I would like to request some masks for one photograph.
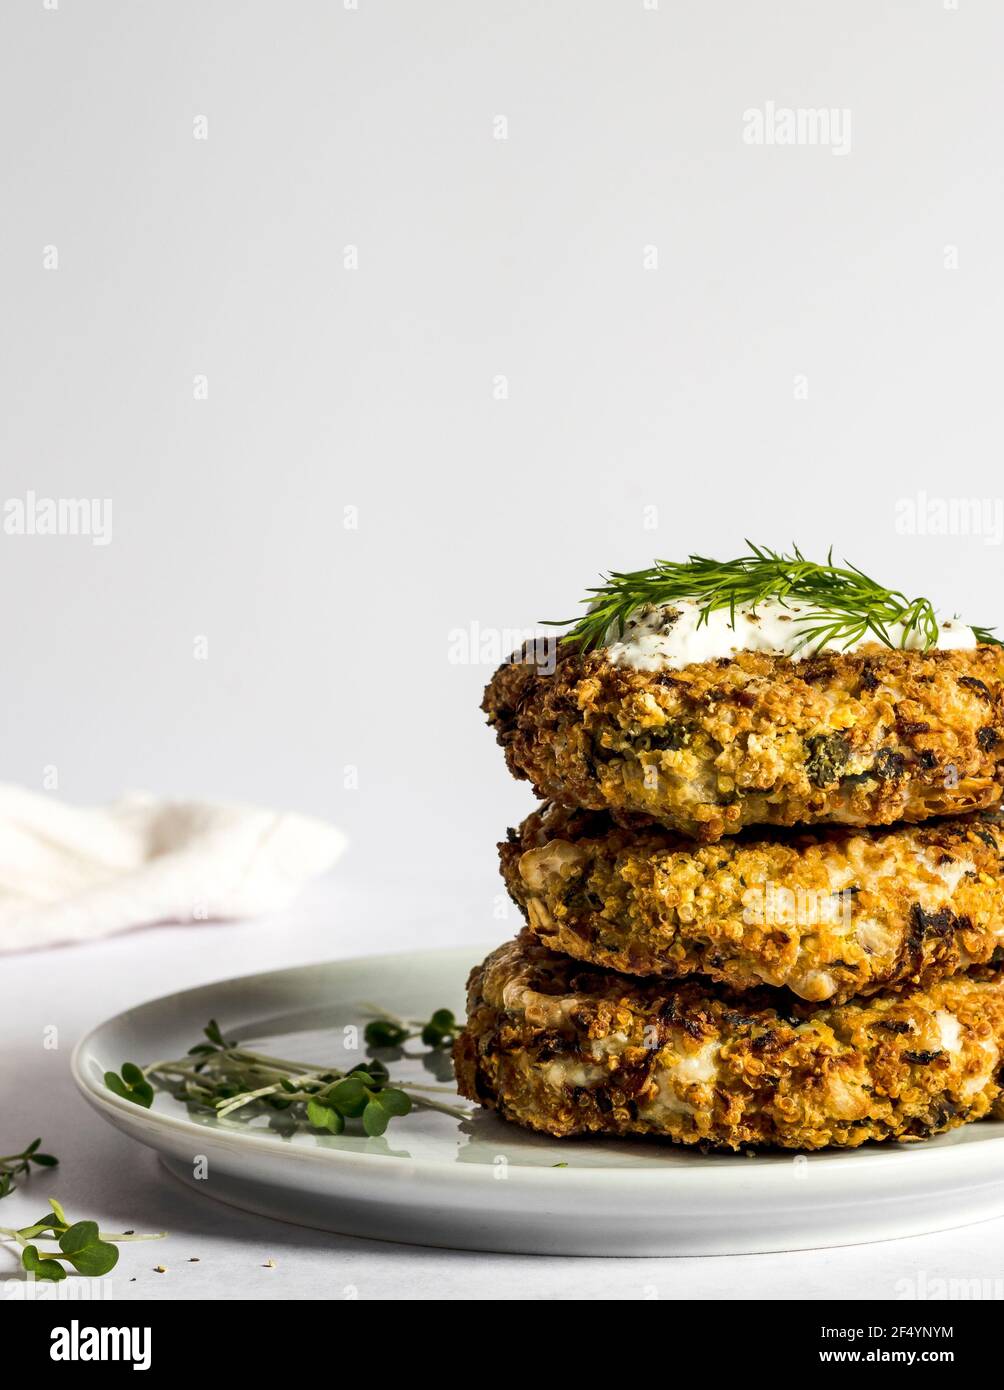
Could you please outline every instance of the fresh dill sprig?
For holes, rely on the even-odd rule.
[[[808,561],[795,545],[789,555],[747,542],[749,552],[733,560],[720,561],[693,554],[684,562],[657,560],[649,569],[611,573],[582,600],[588,611],[577,619],[559,620],[548,625],[571,627],[561,640],[575,643],[585,652],[623,634],[630,615],[645,607],[666,605],[686,598],[700,604],[699,626],[707,623],[710,613],[727,608],[733,627],[738,608],[754,609],[768,599],[786,606],[796,602],[812,609],[811,614],[794,617],[798,639],[792,651],[817,651],[829,644],[845,649],[869,636],[884,645],[930,649],[938,640],[939,626],[933,605],[926,597],[908,598],[902,591],[886,588],[849,563],[834,565],[832,547],[824,564]],[[1003,645],[988,627],[972,627],[978,642]],[[898,643],[890,637],[890,628],[901,627]]]
[[[414,1108],[432,1109],[464,1120],[470,1113],[435,1097],[437,1092],[456,1093],[452,1087],[409,1081],[392,1082],[386,1064],[374,1057],[346,1071],[324,1064],[302,1063],[251,1051],[224,1037],[218,1023],[212,1019],[204,1030],[205,1040],[194,1045],[183,1059],[159,1061],[142,1067],[130,1062],[104,1076],[106,1086],[119,1096],[149,1109],[155,1096],[155,1084],[192,1108],[213,1111],[219,1119],[245,1119],[269,1111],[277,1127],[342,1133],[347,1120],[359,1120],[367,1137],[383,1135],[391,1119],[408,1113]],[[418,1032],[431,1049],[449,1042],[457,1025],[448,1010],[438,1010]],[[366,1040],[371,1047],[394,1045],[412,1035],[390,1015],[381,1015],[381,1026],[395,1029],[393,1045],[380,1029],[379,1041],[368,1027]]]

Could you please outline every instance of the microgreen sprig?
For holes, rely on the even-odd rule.
[[[215,1019],[204,1028],[204,1040],[194,1045],[183,1059],[161,1061],[142,1067],[134,1063],[123,1063],[119,1073],[106,1072],[105,1083],[116,1095],[149,1109],[158,1086],[192,1108],[210,1110],[220,1119],[246,1119],[266,1111],[284,1112],[287,1125],[336,1134],[343,1133],[347,1121],[358,1121],[367,1137],[378,1137],[385,1132],[391,1120],[417,1108],[433,1110],[464,1120],[469,1112],[437,1098],[435,1092],[454,1094],[451,1087],[402,1080],[392,1083],[387,1066],[377,1057],[360,1063],[346,1071],[335,1067],[274,1057],[241,1047],[237,1040],[227,1040]],[[449,1010],[439,1010],[419,1030],[429,1047],[438,1047],[451,1038],[458,1025]],[[396,1030],[379,1036],[415,1036],[391,1015],[382,1015],[380,1020]],[[371,1047],[398,1045],[372,1041],[367,1027],[366,1041]]]
[[[622,636],[629,616],[642,607],[666,605],[686,598],[700,605],[699,626],[707,623],[710,613],[727,608],[734,627],[736,611],[771,599],[786,606],[796,600],[812,609],[811,615],[795,619],[799,638],[794,650],[805,648],[816,651],[829,644],[846,648],[868,636],[889,647],[895,646],[889,628],[901,627],[898,645],[930,649],[938,640],[939,627],[933,604],[925,597],[908,598],[902,591],[886,588],[851,564],[835,565],[831,548],[824,565],[807,560],[796,546],[790,556],[747,542],[748,553],[724,562],[692,554],[683,562],[656,560],[650,568],[632,572],[612,572],[582,600],[588,611],[577,619],[560,620],[547,625],[571,627],[561,640],[576,643],[583,652],[602,645],[613,635]],[[978,642],[1003,645],[990,628],[972,627]]]
[[[128,1241],[164,1238],[165,1232],[140,1235],[133,1232],[117,1233],[102,1232],[95,1221],[85,1220],[70,1223],[59,1200],[49,1198],[50,1214],[45,1214],[36,1221],[20,1229],[0,1227],[0,1240],[14,1242],[20,1246],[22,1267],[37,1279],[56,1282],[67,1278],[67,1264],[86,1277],[99,1277],[109,1272],[117,1263],[119,1256],[116,1244]],[[57,1248],[40,1250],[35,1242],[40,1238],[55,1240]]]
[[[105,1073],[105,1084],[116,1094],[125,1099],[131,1100],[149,1109],[154,1097],[154,1090],[141,1069],[134,1064],[127,1062],[122,1064],[120,1075],[110,1071]]]
[[[451,1045],[461,1028],[451,1010],[445,1009],[436,1010],[425,1022],[404,1020],[382,1010],[374,1009],[376,1016],[367,1023],[363,1037],[370,1048],[400,1048],[407,1041],[418,1037],[427,1048],[438,1048]]]
[[[16,1188],[15,1177],[22,1174],[29,1175],[32,1165],[51,1168],[58,1165],[58,1159],[51,1155],[40,1151],[41,1139],[36,1137],[20,1154],[0,1156],[0,1198],[5,1197]]]

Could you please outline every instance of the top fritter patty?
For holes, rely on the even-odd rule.
[[[625,824],[639,814],[708,843],[753,824],[784,825],[827,821],[871,827],[987,808],[1000,800],[1004,778],[1004,648],[983,644],[972,650],[917,652],[875,647],[799,660],[750,652],[672,670],[650,672],[609,663],[601,649],[581,656],[572,644],[564,643],[552,674],[515,660],[500,667],[486,689],[483,705],[515,777],[530,779],[538,795],[569,806],[608,811]]]

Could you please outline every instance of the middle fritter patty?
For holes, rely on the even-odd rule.
[[[838,1002],[857,995],[928,984],[974,964],[999,963],[1004,955],[1004,816],[996,812],[881,830],[843,828],[747,834],[700,847],[658,826],[623,829],[604,814],[546,806],[530,816],[499,848],[505,882],[535,934],[550,948],[589,963],[630,974],[680,978],[697,972],[741,990],[761,985],[784,986],[805,1000]]]

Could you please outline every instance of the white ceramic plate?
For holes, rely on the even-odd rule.
[[[325,963],[227,981],[142,1004],[99,1025],[76,1048],[72,1063],[75,1080],[92,1107],[129,1136],[158,1151],[169,1170],[197,1191],[271,1217],[358,1236],[479,1250],[580,1255],[650,1255],[748,1253],[855,1243],[914,1235],[1004,1215],[1004,1122],[985,1121],[927,1142],[809,1155],[709,1156],[655,1141],[552,1140],[517,1129],[478,1109],[465,1121],[421,1111],[392,1122],[385,1138],[299,1134],[289,1139],[269,1130],[265,1119],[247,1124],[196,1115],[161,1093],[150,1111],[115,1096],[102,1084],[104,1071],[184,1054],[213,1016],[227,1035],[277,1055],[352,1066],[364,1055],[344,1048],[343,1027],[364,1020],[366,1000],[407,1017],[425,1017],[441,1006],[461,1013],[464,982],[470,967],[490,946]],[[429,1075],[413,1062],[413,1079]]]

